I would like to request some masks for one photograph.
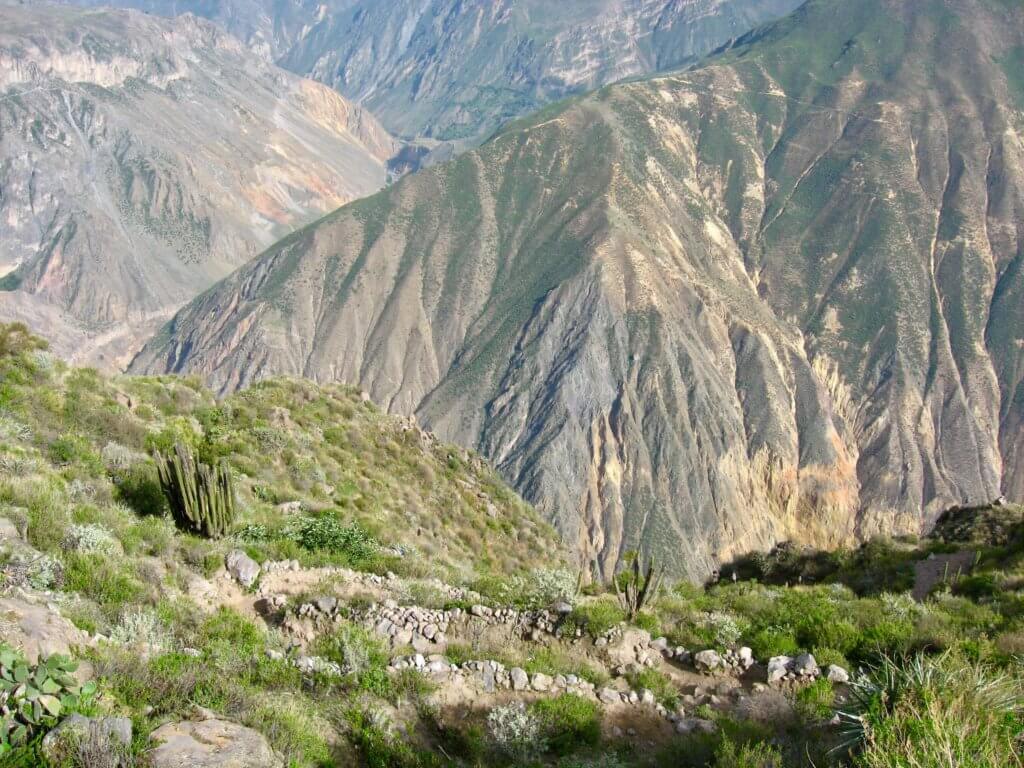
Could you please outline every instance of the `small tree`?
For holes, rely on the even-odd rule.
[[[235,497],[229,466],[222,460],[214,466],[197,461],[188,447],[180,443],[176,443],[172,454],[156,453],[155,457],[161,488],[168,501],[175,523],[183,530],[199,534],[209,538],[219,538],[225,535],[235,518]]]
[[[620,605],[630,621],[634,621],[641,610],[656,598],[662,582],[664,573],[663,569],[658,569],[656,574],[654,561],[652,557],[645,571],[643,567],[641,555],[637,552],[631,552],[626,555],[628,569],[613,578],[613,582]]]

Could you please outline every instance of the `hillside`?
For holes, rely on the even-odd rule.
[[[510,118],[521,116],[562,97],[629,77],[686,65],[760,23],[782,16],[797,6],[798,0],[571,0],[489,0],[468,4],[459,0],[316,0],[114,0],[115,5],[128,6],[166,15],[189,12],[212,19],[282,67],[324,83],[371,110],[391,132],[406,138],[423,137],[462,144],[477,144]],[[75,0],[92,4],[110,5],[112,0]]]
[[[47,3],[7,3],[0,3],[0,235],[5,245],[0,257],[0,319],[23,319],[48,336],[62,353],[114,369],[124,367],[146,338],[188,300],[292,230],[345,203],[380,189],[386,181],[386,163],[399,147],[369,114],[326,88],[268,64],[209,23],[189,17],[170,21],[130,12],[76,10]]]
[[[704,587],[668,580],[632,609],[615,597],[637,583],[629,574],[581,589],[550,529],[474,455],[438,442],[407,419],[383,415],[354,389],[288,380],[268,381],[219,401],[191,378],[112,377],[66,365],[18,327],[0,326],[0,764],[52,768],[328,768],[332,766],[623,768],[893,768],[906,758],[931,766],[949,754],[969,756],[977,768],[1018,766],[1024,707],[1020,675],[1024,508],[997,506],[948,513],[935,540],[874,540],[861,548],[826,552],[787,547],[729,564],[732,578]],[[176,444],[188,446],[203,463],[227,462],[239,514],[219,539],[176,526],[151,458]]]
[[[1021,305],[1022,105],[1018,66],[1024,30],[1021,7],[996,0],[845,3],[815,0],[784,21],[760,30],[697,70],[610,87],[513,124],[484,146],[443,167],[421,172],[282,241],[179,313],[132,363],[134,372],[193,371],[224,392],[279,373],[358,383],[392,412],[412,413],[445,439],[476,447],[552,521],[581,557],[609,575],[624,552],[642,542],[679,573],[703,576],[736,554],[789,540],[828,548],[883,533],[921,533],[946,507],[1024,496]]]

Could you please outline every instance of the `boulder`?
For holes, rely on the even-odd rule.
[[[719,653],[714,650],[708,649],[697,653],[693,658],[695,666],[699,671],[706,672],[715,670],[719,668],[724,664]]]
[[[711,734],[717,732],[717,726],[713,721],[697,718],[682,718],[677,721],[676,726],[677,732],[681,734],[702,733],[706,733]]]
[[[54,765],[72,761],[72,749],[76,743],[87,742],[108,754],[125,754],[132,743],[133,728],[131,720],[123,717],[107,717],[92,719],[76,713],[69,716],[47,733],[42,742],[42,752]]]
[[[827,667],[826,674],[828,680],[834,683],[845,684],[849,682],[849,673],[842,667],[833,664]]]
[[[540,692],[548,691],[551,687],[553,683],[553,679],[548,675],[541,673],[535,673],[531,681],[531,685],[534,690]]]
[[[23,652],[29,662],[36,663],[40,658],[55,654],[74,655],[74,648],[89,646],[91,641],[89,636],[55,611],[44,605],[37,605],[18,598],[0,596],[0,625],[3,629],[0,639]]]
[[[247,589],[253,586],[257,579],[261,570],[259,565],[243,551],[239,550],[234,550],[226,556],[226,568],[233,578],[241,585]]]
[[[606,687],[600,690],[598,697],[601,702],[607,704],[616,704],[621,703],[621,695],[616,690]]]
[[[819,674],[820,670],[813,655],[809,653],[802,653],[796,657],[793,663],[793,670],[797,675],[807,677],[813,677]]]
[[[7,517],[0,517],[0,542],[7,541],[14,541],[22,539],[20,533],[16,525]]]
[[[510,671],[511,683],[514,690],[519,691],[526,690],[529,686],[529,679],[527,673],[522,669],[518,667],[513,667]]]
[[[217,719],[209,719],[198,722],[167,723],[151,733],[151,740],[157,745],[149,754],[149,768],[283,768],[283,761],[275,754],[264,736],[256,731],[230,722]]]
[[[773,683],[782,680],[786,676],[793,661],[789,656],[777,656],[771,658],[768,663],[767,670],[767,683]]]

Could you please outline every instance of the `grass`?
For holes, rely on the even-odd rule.
[[[856,686],[853,711],[848,716],[848,732],[855,750],[855,764],[864,768],[997,768],[1008,768],[1022,765],[1020,750],[1021,737],[1024,732],[1024,697],[1019,679],[974,662],[947,654],[939,657],[918,656],[906,662],[885,659],[867,679]]]

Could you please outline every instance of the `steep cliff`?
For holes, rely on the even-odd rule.
[[[189,17],[168,21],[130,11],[82,11],[48,4],[28,6],[8,2],[0,5],[0,232],[4,245],[0,257],[0,318],[26,320],[73,358],[117,367],[126,364],[143,340],[185,302],[290,231],[351,200],[382,188],[388,160],[398,144],[364,111],[324,86],[274,68],[209,23]]]
[[[190,12],[213,19],[262,54],[290,70],[331,85],[347,97],[367,106],[391,131],[406,138],[425,137],[462,144],[480,142],[504,122],[562,97],[625,78],[678,67],[693,61],[758,24],[781,16],[799,6],[800,0],[490,0],[138,0],[113,0],[115,4],[167,15]],[[112,0],[72,0],[80,3],[109,5]]]
[[[349,206],[283,241],[184,309],[135,360],[135,371],[201,371],[222,391],[277,372],[358,383],[393,411],[411,412],[444,437],[477,447],[606,574],[624,550],[642,542],[679,572],[704,575],[722,559],[787,539],[826,547],[883,532],[919,532],[949,505],[985,502],[1024,491],[1024,303],[1024,165],[1023,8],[1000,0],[812,0],[792,17],[754,33],[695,71],[613,86],[511,125],[481,148]]]

